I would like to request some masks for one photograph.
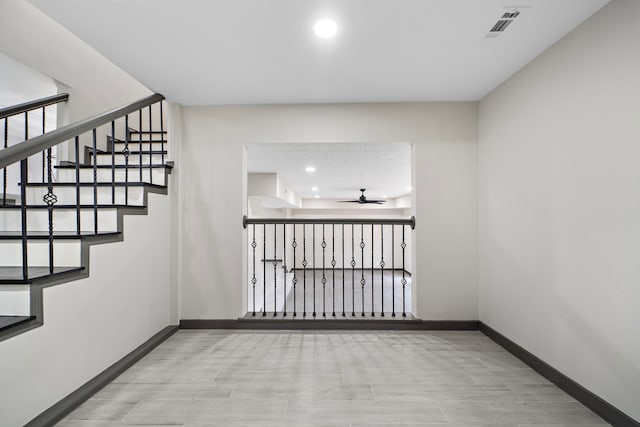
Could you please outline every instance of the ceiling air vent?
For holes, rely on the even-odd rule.
[[[511,24],[512,20],[500,20],[491,28],[490,32],[502,32]]]
[[[504,32],[511,23],[520,15],[520,11],[511,9],[511,10],[503,13],[501,17],[493,26],[490,30],[486,37],[490,38],[499,37],[500,33]]]
[[[502,19],[515,19],[520,13],[519,11],[515,11],[513,12],[507,12],[503,14]]]

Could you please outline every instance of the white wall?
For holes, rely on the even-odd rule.
[[[0,108],[7,107],[40,98],[51,96],[59,92],[55,81],[49,77],[0,52]],[[25,118],[24,113],[7,118],[8,133],[7,138],[7,145],[12,146],[25,140]],[[7,196],[17,199],[20,192],[18,184],[20,175],[19,164],[15,164],[7,168]],[[42,119],[42,108],[28,113],[28,137],[34,137],[43,134]],[[52,105],[45,108],[45,126],[44,131],[49,132],[57,127],[58,105]],[[30,157],[28,171],[30,180],[42,180],[41,156]],[[2,120],[0,131],[0,146],[4,146],[4,120]],[[55,147],[52,151],[52,156],[56,158],[57,150]]]
[[[44,290],[44,326],[0,342],[0,382],[4,391],[0,400],[0,426],[23,425],[123,357],[170,323],[169,251],[169,233],[157,232],[168,228],[170,217],[170,199],[165,195],[149,194],[149,216],[126,216],[124,222],[124,242],[112,243],[91,247],[90,278],[53,286]]]
[[[181,162],[190,167],[180,168],[180,187],[182,191],[180,274],[181,296],[181,318],[235,318],[244,314],[246,273],[246,236],[241,224],[246,202],[243,192],[245,144],[274,143],[407,142],[414,143],[416,205],[415,210],[417,221],[414,242],[418,258],[412,280],[417,284],[417,315],[425,319],[477,319],[477,105],[473,103],[418,103],[414,104],[359,104],[213,107],[183,107],[184,130],[180,156]]]
[[[150,91],[110,61],[27,1],[21,0],[3,0],[0,4],[0,51],[69,87],[70,99],[69,104],[69,121],[73,122],[143,97],[149,95]]]
[[[5,391],[0,400],[0,425],[15,426],[24,424],[120,359],[167,325],[176,322],[176,289],[170,286],[171,278],[178,276],[174,260],[176,233],[170,233],[175,194],[170,197],[150,194],[149,216],[132,216],[124,218],[125,242],[92,246],[90,278],[54,286],[44,290],[44,326],[0,342],[0,383]],[[69,87],[68,121],[73,122],[149,95],[150,91],[72,34],[35,8],[31,3],[21,0],[2,0],[0,4],[0,51]]]
[[[640,104],[640,2],[633,0],[615,0],[498,88],[481,102],[479,115],[480,319],[634,418],[640,420],[640,285],[640,166],[640,121],[638,115]]]
[[[64,91],[70,94],[64,118],[70,123],[111,109],[150,95],[151,91],[130,76],[102,55],[27,1],[23,0],[2,0],[0,4],[0,52],[5,54],[57,81]],[[59,156],[62,160],[75,158],[69,147],[64,144],[60,146]],[[106,131],[99,129],[99,140],[100,146],[105,139]]]

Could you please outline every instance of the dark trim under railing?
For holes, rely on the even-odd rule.
[[[0,119],[2,119],[15,115],[31,111],[40,108],[59,103],[68,101],[69,95],[70,94],[64,93],[59,94],[43,98],[12,106],[7,107],[0,109]]]
[[[155,103],[164,100],[164,96],[160,94],[154,94],[138,101],[117,108],[63,127],[43,135],[38,136],[16,145],[12,146],[0,151],[0,168],[2,168],[26,158],[34,154],[39,153],[83,133],[91,131],[96,128]]]

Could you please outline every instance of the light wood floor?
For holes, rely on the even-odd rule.
[[[479,332],[371,332],[195,331],[181,330],[162,344],[61,422],[60,426],[110,427],[136,425],[167,425],[191,427],[220,426],[354,426],[394,425],[463,426],[588,426],[605,425],[602,420]]]
[[[346,316],[356,315],[361,318],[363,313],[368,317],[373,313],[378,316],[384,311],[386,318],[395,312],[400,317],[403,312],[410,316],[412,308],[412,283],[410,274],[403,275],[401,271],[357,270],[353,273],[350,269],[344,269],[344,279],[342,269],[333,270],[329,268],[324,271],[318,270],[296,270],[295,274],[297,285],[294,291],[292,284],[294,273],[289,271],[286,275],[279,269],[275,277],[271,270],[267,271],[267,280],[263,282],[261,275],[255,287],[255,310],[259,315],[263,309],[262,300],[266,301],[266,312],[270,314],[287,312],[291,318],[294,310],[300,318],[305,313],[310,319],[316,312],[316,318],[331,317],[335,311],[336,318],[342,318],[343,309]],[[254,295],[252,286],[248,287],[248,312],[253,314],[254,304]],[[361,286],[361,281],[364,276],[365,286]],[[286,282],[286,305],[284,294]],[[401,286],[404,277],[405,287]],[[323,287],[323,277],[326,283]]]

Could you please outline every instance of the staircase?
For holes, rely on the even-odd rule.
[[[3,186],[0,198],[0,341],[44,324],[42,288],[89,276],[90,246],[123,240],[123,215],[146,215],[148,193],[167,194],[168,177],[174,165],[168,160],[167,139],[163,114],[163,95],[156,94],[139,101],[47,133],[43,133],[30,139],[25,131],[26,140],[10,146],[7,142],[7,132],[11,117],[24,114],[24,121],[41,109],[43,124],[45,119],[45,99],[0,110],[0,126],[4,125],[5,148],[0,151],[0,167],[3,173]],[[69,152],[71,160],[57,161],[52,153],[56,150]]]

